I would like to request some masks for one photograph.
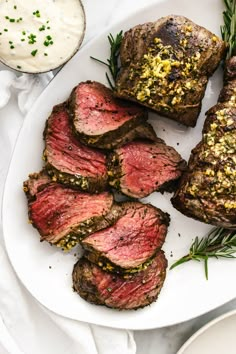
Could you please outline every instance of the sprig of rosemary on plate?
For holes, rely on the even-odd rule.
[[[208,235],[200,239],[197,236],[194,241],[190,247],[189,253],[174,263],[170,268],[170,270],[184,263],[192,260],[199,261],[204,261],[205,275],[208,280],[208,262],[209,258],[236,258],[236,230],[228,230],[221,228],[214,228]]]
[[[91,56],[90,58],[105,65],[109,68],[110,76],[111,74],[112,80],[110,77],[108,73],[106,71],[106,77],[111,88],[114,89],[114,84],[113,86],[112,79],[115,84],[115,82],[120,69],[119,60],[120,48],[123,37],[123,31],[120,31],[114,38],[111,32],[108,36],[108,40],[110,45],[110,56],[107,60],[107,62],[105,62],[101,60]]]
[[[224,24],[221,28],[221,32],[223,40],[228,43],[228,46],[227,59],[231,57],[235,54],[236,48],[236,0],[223,0],[223,1],[225,5],[226,9],[223,13]]]

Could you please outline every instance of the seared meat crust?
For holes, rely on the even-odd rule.
[[[88,256],[91,261],[97,264],[105,270],[119,273],[132,272],[133,273],[145,269],[157,252],[163,245],[166,235],[169,222],[169,215],[149,204],[143,204],[139,202],[125,202],[120,205],[122,209],[122,213],[116,223],[110,227],[97,232],[85,238],[81,243],[84,248],[89,251]]]
[[[103,271],[100,267],[92,263],[83,257],[75,264],[72,275],[73,279],[73,288],[83,298],[87,301],[99,305],[103,305],[122,310],[134,309],[141,308],[150,304],[156,300],[160,292],[164,282],[166,274],[167,262],[163,251],[160,251],[153,260],[151,264],[144,270],[134,274],[127,274],[124,276]]]
[[[236,228],[236,170],[235,166],[236,160],[236,81],[235,60],[233,59],[227,63],[225,79],[225,85],[221,91],[218,103],[207,112],[207,116],[203,130],[203,137],[201,141],[192,151],[187,170],[182,177],[180,185],[172,200],[174,207],[186,215],[207,223],[226,228]]]
[[[156,142],[136,141],[129,143],[117,149],[108,156],[108,166],[109,184],[126,195],[135,198],[142,198],[150,194],[155,191],[172,191],[176,188],[176,183],[186,166],[185,162],[174,148],[166,145],[163,140],[157,138]]]
[[[116,82],[116,96],[137,102],[161,114],[188,126],[194,127],[201,109],[201,103],[206,87],[208,80],[219,64],[225,52],[225,45],[223,41],[212,33],[182,16],[173,16],[175,15],[162,18],[155,22],[136,26],[125,33],[122,43],[120,52],[121,62],[121,70]]]
[[[73,89],[68,102],[68,107],[74,131],[80,141],[89,146],[104,149],[111,149],[122,145],[126,142],[133,140],[138,137],[148,138],[155,141],[156,136],[154,131],[151,126],[146,124],[143,130],[142,126],[147,121],[147,112],[144,108],[133,103],[116,98],[111,89],[98,82],[86,81],[88,82],[81,82],[78,86]]]
[[[92,233],[107,227],[114,223],[122,212],[122,210],[118,205],[113,203],[113,195],[107,192],[99,194],[93,195],[66,187],[57,183],[52,183],[44,186],[42,190],[39,189],[33,198],[29,199],[28,204],[29,219],[33,225],[38,231],[41,236],[41,241],[47,241],[60,247],[67,250],[78,244],[82,238]]]
[[[55,183],[57,181],[71,187],[79,189],[83,191],[88,191],[92,193],[97,193],[104,190],[107,185],[107,180],[106,157],[104,153],[88,147],[84,145],[77,139],[73,135],[69,120],[69,116],[65,104],[61,104],[54,107],[51,114],[46,123],[44,134],[45,143],[44,158],[46,162],[45,168]]]

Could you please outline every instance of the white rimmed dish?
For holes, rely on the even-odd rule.
[[[177,354],[220,354],[224,353],[231,354],[235,354],[236,350],[236,338],[235,334],[236,324],[236,310],[233,310],[216,318],[208,323],[200,329],[192,336],[189,339],[180,349]]]
[[[84,36],[86,22],[84,9],[80,0],[56,0],[58,1],[48,0],[43,1],[37,0],[31,1],[19,0],[13,1],[3,0],[0,4],[0,61],[11,68],[21,72],[34,73],[40,73],[49,71],[58,68],[74,56],[80,47]]]
[[[58,314],[74,319],[111,327],[138,329],[145,329],[162,327],[188,320],[215,308],[234,298],[236,294],[236,284],[234,280],[236,269],[236,263],[232,260],[216,261],[210,261],[209,268],[209,280],[205,281],[203,266],[197,262],[192,262],[168,272],[165,284],[157,302],[148,307],[135,311],[120,312],[103,307],[92,305],[81,299],[72,289],[71,272],[76,259],[73,250],[69,255],[45,243],[40,243],[38,232],[27,223],[27,204],[22,188],[22,183],[27,177],[30,172],[40,171],[42,164],[41,157],[43,149],[43,143],[42,134],[45,122],[53,106],[67,99],[73,87],[81,81],[94,80],[107,84],[105,77],[105,67],[98,63],[91,60],[90,55],[105,60],[109,54],[107,36],[110,32],[114,35],[121,30],[126,30],[137,24],[155,20],[160,17],[171,14],[185,15],[197,23],[220,35],[220,24],[222,20],[222,6],[221,1],[209,0],[199,0],[195,8],[188,0],[167,0],[142,10],[105,31],[83,48],[62,69],[41,95],[26,118],[18,139],[9,171],[5,188],[3,204],[3,223],[5,243],[10,260],[19,278],[32,295],[43,305]],[[150,120],[156,129],[159,136],[179,151],[184,158],[188,158],[191,149],[200,140],[201,132],[205,111],[216,103],[219,91],[222,86],[222,72],[220,68],[210,80],[203,103],[203,109],[195,129],[187,129],[165,118],[157,118],[154,114],[150,114]],[[172,219],[164,249],[170,265],[181,256],[185,255],[192,241],[195,236],[203,236],[211,227],[183,216],[172,207],[169,200],[171,195],[154,193],[142,201],[151,203],[170,213]]]

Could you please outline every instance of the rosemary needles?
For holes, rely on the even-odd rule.
[[[197,236],[191,246],[188,254],[181,258],[173,264],[170,269],[172,269],[184,263],[192,260],[199,261],[204,261],[204,266],[206,279],[208,279],[208,262],[209,258],[236,258],[236,230],[228,230],[221,228],[214,228],[208,235],[200,239]]]
[[[231,57],[235,54],[236,48],[236,0],[223,0],[224,3],[226,8],[224,12],[223,13],[224,24],[221,28],[221,32],[223,40],[228,43],[228,46],[227,59]]]
[[[111,75],[112,79],[110,77],[108,73],[106,71],[106,77],[111,88],[114,89],[114,85],[113,85],[112,81],[115,82],[120,69],[119,60],[120,48],[123,37],[123,31],[120,31],[114,38],[112,34],[109,34],[108,39],[110,47],[110,56],[107,60],[107,62],[105,62],[99,59],[95,58],[91,56],[90,58],[107,66]]]

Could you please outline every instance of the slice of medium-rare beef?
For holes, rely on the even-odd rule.
[[[82,246],[89,251],[88,256],[90,261],[99,265],[104,270],[120,273],[125,272],[136,272],[145,269],[157,252],[163,245],[166,235],[169,222],[169,215],[163,212],[159,209],[149,204],[143,204],[139,202],[124,202],[121,206],[123,211],[121,215],[114,225],[90,235],[82,241]]]
[[[85,236],[111,225],[119,217],[120,207],[113,203],[113,195],[107,192],[93,195],[88,193],[69,188],[57,183],[51,183],[36,194],[35,200],[29,201],[28,206],[30,220],[41,236],[42,241],[47,241],[60,247],[67,250],[73,247]]]
[[[235,169],[236,158],[236,57],[235,57],[226,62],[225,84],[219,96],[218,103],[209,110],[204,124],[202,140],[198,144],[192,151],[188,164],[188,168],[181,178],[179,187],[171,201],[174,207],[182,213],[188,216],[206,223],[229,229],[236,229],[236,167]]]
[[[45,167],[52,179],[69,186],[93,193],[97,193],[105,189],[107,182],[106,156],[102,152],[88,147],[79,142],[73,134],[70,124],[69,117],[65,104],[61,104],[54,107],[50,116],[47,121],[44,132],[45,145],[44,156],[46,163]]]
[[[146,122],[147,118],[147,113],[145,109],[138,105],[116,98],[111,89],[98,82],[87,81],[81,83],[73,89],[69,101],[69,111],[72,119],[74,130],[80,141],[87,145],[105,149],[110,149],[119,146],[132,139],[134,139],[141,134],[144,139],[147,131],[148,138],[155,139],[155,134],[150,126],[142,131],[140,128],[137,132],[136,128]],[[128,133],[132,131],[132,135]]]
[[[219,64],[225,52],[225,43],[219,38],[211,32],[182,16],[175,16],[174,15],[161,18],[155,22],[151,22],[136,26],[125,33],[122,41],[120,53],[121,63],[121,69],[117,78],[115,92],[119,97],[133,101],[143,105],[161,114],[188,126],[194,127],[201,109],[201,103],[206,87],[208,80]]]
[[[29,200],[30,200],[34,199],[37,193],[45,187],[49,185],[51,183],[53,183],[51,179],[47,173],[45,169],[44,169],[38,173],[34,173],[30,174],[28,180],[24,181],[23,185],[23,189],[28,199]]]
[[[115,150],[110,155],[108,159],[108,172],[110,185],[119,190],[125,195],[136,198],[142,198],[150,194],[155,191],[173,191],[177,181],[185,168],[186,163],[185,162],[174,148],[166,145],[163,140],[159,139],[155,142],[139,141],[131,142]]]
[[[122,310],[135,309],[141,308],[150,304],[156,300],[160,292],[164,282],[166,274],[167,262],[163,251],[159,251],[151,263],[146,269],[134,274],[125,274],[125,276],[104,271],[99,267],[84,257],[77,262],[74,267],[72,276],[73,280],[73,287],[83,299],[91,303],[105,306]]]

